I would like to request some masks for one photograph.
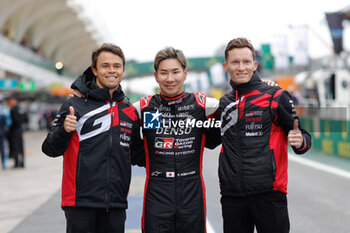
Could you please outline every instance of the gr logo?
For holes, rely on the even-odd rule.
[[[161,112],[160,114],[158,109],[156,112],[143,112],[143,128],[146,129],[156,129],[160,128],[161,124]]]
[[[155,140],[155,148],[164,149],[169,149],[173,148],[173,146],[174,138],[168,138],[156,137]]]

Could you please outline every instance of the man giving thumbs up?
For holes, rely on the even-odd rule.
[[[223,147],[219,159],[219,173],[221,193],[222,212],[224,223],[224,233],[235,232],[253,233],[255,227],[258,233],[288,233],[290,227],[287,204],[288,164],[288,143],[298,155],[304,153],[311,147],[311,135],[300,126],[297,114],[291,97],[288,92],[276,87],[264,85],[257,71],[258,64],[254,47],[246,38],[236,38],[229,42],[225,50],[225,60],[223,67],[230,76],[232,90],[220,99],[219,110],[219,116],[222,121],[221,130],[221,139]]]
[[[144,165],[143,142],[140,138],[140,132],[138,115],[135,108],[126,100],[120,85],[125,69],[125,59],[122,50],[117,46],[110,44],[105,44],[93,52],[91,66],[83,73],[82,78],[91,80],[83,87],[87,94],[84,98],[73,97],[67,100],[62,106],[47,137],[42,146],[42,152],[51,157],[57,157],[63,155],[62,205],[67,221],[67,233],[84,233],[88,232],[109,233],[123,233],[126,216],[127,198],[131,175],[131,164]]]
[[[70,114],[66,116],[64,123],[64,129],[65,129],[67,133],[69,133],[75,130],[76,128],[76,123],[77,123],[76,119],[77,119],[75,115],[74,114],[74,109],[71,105],[69,108]]]
[[[295,119],[294,122],[293,130],[290,130],[288,134],[288,141],[290,145],[296,148],[300,148],[302,146],[303,140],[302,134],[299,128],[299,124],[297,119]]]

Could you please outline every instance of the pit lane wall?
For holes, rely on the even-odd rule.
[[[349,134],[350,130],[350,120],[343,120],[323,119],[315,117],[312,118],[308,117],[300,117],[301,122],[303,126],[312,136],[312,149],[317,151],[321,151],[327,154],[350,158],[350,138]]]

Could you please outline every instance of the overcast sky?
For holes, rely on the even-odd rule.
[[[270,43],[275,35],[290,35],[289,25],[295,26],[306,25],[310,28],[308,35],[309,54],[313,57],[318,57],[330,54],[331,40],[328,27],[325,20],[325,12],[335,12],[350,5],[349,0],[326,0],[322,1],[292,0],[287,1],[279,0],[250,0],[246,1],[224,0],[179,0],[173,1],[159,0],[84,0],[82,4],[87,4],[87,11],[99,25],[108,40],[122,47],[127,58],[142,61],[152,61],[157,51],[169,45],[183,50],[187,57],[213,56],[219,47],[225,46],[229,40],[241,36],[246,37],[251,40],[255,47],[259,49],[261,43]],[[350,48],[349,22],[345,26],[344,44],[345,48]]]

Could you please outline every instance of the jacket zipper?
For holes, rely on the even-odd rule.
[[[110,159],[112,152],[112,143],[113,141],[112,134],[113,116],[114,118],[113,104],[111,100],[110,104],[111,108],[111,123],[109,131],[109,146],[110,150],[107,156],[107,173],[106,190],[106,212],[109,212],[110,205],[109,201],[110,183]]]
[[[236,97],[237,97],[239,101],[238,102],[237,108],[238,110],[237,115],[238,113],[237,120],[237,128],[236,126],[237,134],[236,134],[238,137],[237,143],[238,151],[238,156],[237,154],[239,161],[239,182],[243,193],[245,194],[246,192],[243,181],[243,174],[242,161],[242,157],[243,155],[241,149],[241,138],[239,134],[241,133],[240,126],[239,122],[238,124],[241,109],[240,108],[241,98],[236,89]]]
[[[79,150],[78,155],[78,162],[77,167],[76,182],[76,190],[78,189],[78,185],[80,182],[80,173],[81,167],[80,169],[81,165],[81,153]],[[79,197],[79,193],[81,192],[76,192],[76,201]]]

